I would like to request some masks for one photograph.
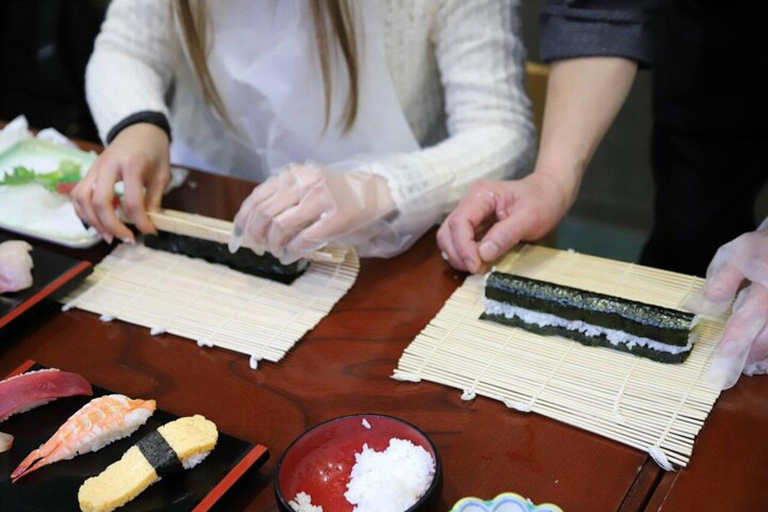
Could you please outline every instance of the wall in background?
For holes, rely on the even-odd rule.
[[[31,125],[40,128],[52,126],[68,136],[92,140],[98,140],[84,97],[84,76],[85,68],[108,3],[104,0],[3,0],[0,4],[0,111],[0,119],[8,120],[25,113]]]

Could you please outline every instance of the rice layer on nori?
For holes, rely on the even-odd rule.
[[[527,278],[493,271],[486,280],[486,311],[480,318],[522,328],[539,334],[563,336],[589,346],[603,346],[650,358],[661,362],[678,363],[684,361],[690,353],[692,344],[690,340],[695,316],[690,313]],[[551,315],[551,320],[545,319]]]
[[[149,235],[144,235],[144,243],[147,247],[203,259],[212,263],[219,263],[241,272],[259,277],[265,278],[286,284],[290,284],[305,272],[307,265],[306,261],[298,261],[289,265],[284,265],[271,254],[258,255],[248,248],[242,247],[235,253],[230,253],[226,245],[215,242],[182,235],[159,231],[157,236]]]

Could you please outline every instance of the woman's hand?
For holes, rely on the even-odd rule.
[[[155,229],[147,215],[147,209],[159,208],[165,188],[170,180],[169,141],[167,134],[159,127],[146,123],[138,123],[123,129],[96,160],[84,178],[70,194],[76,211],[80,218],[98,230],[105,240],[110,244],[115,237],[127,242],[134,242],[133,233],[115,215],[113,204],[114,186],[119,180],[124,182],[123,211],[142,233],[156,233]]]
[[[255,189],[243,203],[235,218],[233,232],[230,238],[230,251],[234,252],[243,244],[258,252],[268,251],[285,263],[293,262],[320,248],[332,243],[351,246],[362,242],[376,230],[370,229],[385,216],[396,209],[388,184],[383,177],[365,172],[342,172],[309,163],[302,165],[291,165]]]
[[[734,385],[742,372],[748,375],[768,373],[768,218],[758,230],[740,236],[719,249],[708,268],[706,283],[699,292],[686,306],[695,313],[716,316],[726,311],[736,296],[731,314],[716,350],[707,378],[709,384],[716,389],[728,389]]]
[[[550,232],[567,212],[576,197],[578,184],[575,180],[567,181],[540,169],[523,179],[511,181],[486,181],[475,183],[456,209],[444,221],[437,234],[437,239],[444,256],[455,269],[475,273],[484,272],[487,264],[497,259],[522,240],[536,240]]]

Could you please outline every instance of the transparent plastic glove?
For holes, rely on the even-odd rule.
[[[706,282],[698,294],[690,300],[687,306],[693,312],[717,317],[727,310],[734,298],[733,309],[715,353],[707,379],[710,386],[717,389],[728,389],[734,385],[742,372],[748,375],[768,372],[768,218],[757,231],[742,235],[720,248],[708,268]],[[749,282],[748,286],[739,292],[744,282]]]
[[[289,166],[260,186],[245,200],[235,218],[233,230],[229,243],[229,250],[234,252],[243,244],[260,254],[267,250],[286,264],[295,261],[326,245],[353,246],[364,241],[380,231],[383,218],[394,211],[396,207],[386,180],[375,174],[364,172],[340,172],[312,163]]]

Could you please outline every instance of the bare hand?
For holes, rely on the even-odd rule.
[[[115,215],[113,204],[115,183],[122,180],[124,184],[123,209],[128,217],[142,233],[157,233],[147,215],[147,210],[159,208],[165,188],[170,180],[169,141],[167,134],[157,126],[146,123],[139,123],[123,129],[96,160],[85,177],[72,191],[71,198],[77,213],[83,220],[97,229],[109,244],[115,237],[128,242],[134,242],[133,233]]]
[[[456,269],[473,273],[484,272],[487,265],[506,253],[518,242],[538,240],[552,230],[569,209],[575,197],[578,184],[566,185],[544,172],[536,172],[522,179],[511,181],[486,181],[475,183],[459,205],[446,219],[437,233],[438,244],[451,265]]]

